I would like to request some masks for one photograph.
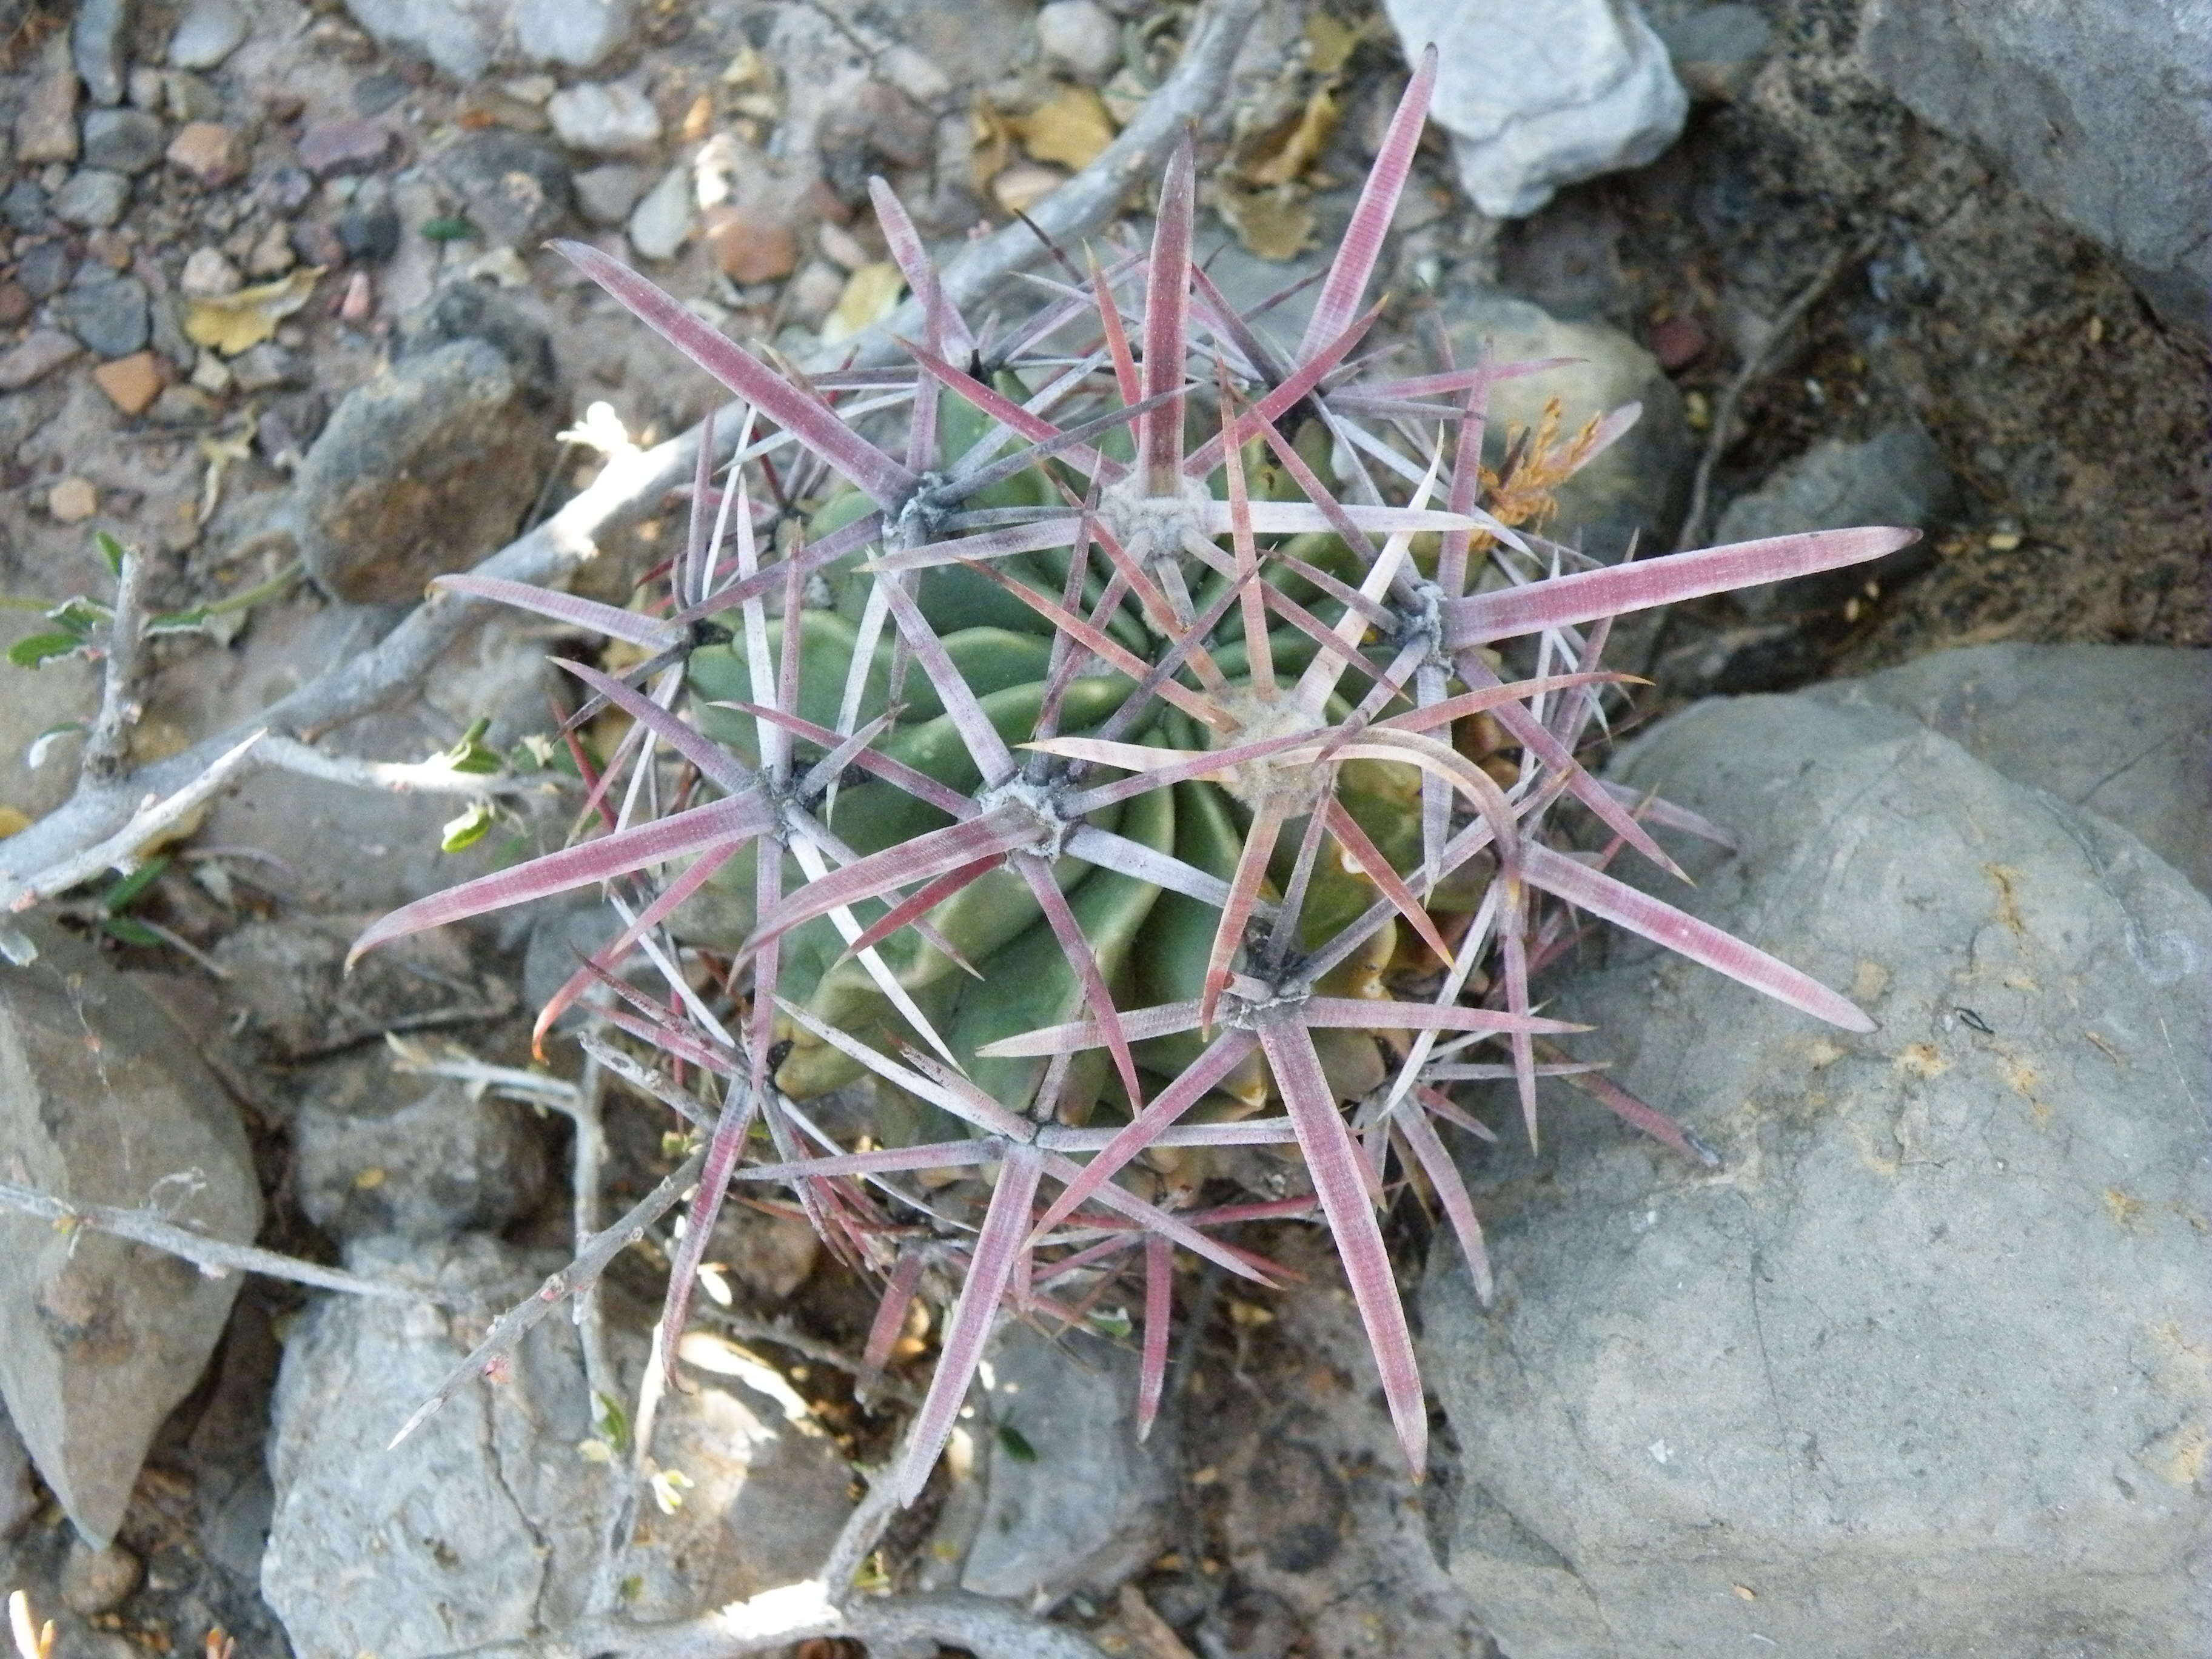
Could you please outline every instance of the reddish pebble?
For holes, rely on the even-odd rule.
[[[246,150],[240,136],[216,122],[196,121],[182,126],[167,150],[168,164],[209,188],[215,188],[237,181],[246,173]]]
[[[742,287],[782,279],[796,270],[800,249],[792,228],[781,221],[725,205],[708,209],[702,218],[706,240],[721,271]]]
[[[396,137],[389,127],[372,120],[351,119],[314,124],[305,131],[298,143],[299,163],[319,178],[373,171],[384,161]]]
[[[30,294],[18,283],[11,281],[0,283],[0,327],[13,327],[27,319],[34,308],[35,302]]]
[[[136,417],[150,406],[161,392],[165,380],[158,362],[152,351],[142,351],[99,365],[92,373],[92,378],[113,404],[125,415]]]
[[[373,311],[373,292],[368,272],[357,270],[349,275],[339,309],[339,318],[347,323],[358,324],[366,320]]]
[[[1709,344],[1705,333],[1693,319],[1682,316],[1673,316],[1656,325],[1651,331],[1650,348],[1665,371],[1672,372],[1684,368],[1703,355]]]

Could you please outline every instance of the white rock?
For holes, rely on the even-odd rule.
[[[1122,56],[1119,24],[1093,0],[1050,0],[1037,14],[1036,27],[1043,53],[1085,81],[1095,83],[1104,79],[1120,63]]]
[[[522,0],[516,13],[516,32],[523,55],[536,62],[556,62],[582,70],[594,66],[617,46],[629,31],[633,21],[631,0]]]
[[[243,276],[221,250],[213,246],[201,246],[188,256],[181,272],[180,285],[185,295],[198,298],[218,297],[235,293],[245,285]]]
[[[1540,0],[1513,8],[1465,5],[1461,0],[1386,0],[1387,9],[1410,58],[1434,41],[1441,57],[1431,117],[1451,132],[1461,183],[1480,211],[1495,217],[1521,217],[1542,208],[1561,185],[1650,161],[1680,134],[1688,103],[1662,43],[1636,7],[1621,0]]]
[[[632,0],[344,0],[356,21],[385,45],[409,48],[428,56],[441,70],[464,83],[482,78],[489,68],[556,63],[588,70],[617,46],[630,28]]]
[[[626,231],[634,249],[644,258],[663,261],[672,258],[690,234],[692,220],[692,200],[688,169],[681,163],[671,168],[638,204],[630,216]]]
[[[556,136],[569,147],[592,154],[634,156],[651,155],[660,139],[662,131],[659,118],[650,101],[636,88],[627,84],[585,82],[554,93],[545,106]]]
[[[221,64],[246,38],[247,19],[234,0],[192,0],[181,16],[169,44],[167,60],[173,68],[193,70],[211,69]]]

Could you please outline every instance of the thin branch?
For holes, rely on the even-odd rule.
[[[1234,56],[1262,0],[1221,0],[1207,9],[1173,72],[1113,143],[1031,211],[1044,234],[1062,242],[1078,240],[1114,216],[1131,186],[1158,173],[1186,124],[1218,115]],[[149,794],[205,800],[234,774],[211,784],[207,775],[248,738],[233,727],[106,787],[81,787],[68,803],[0,844],[0,902],[28,906],[106,867],[105,858],[84,869],[85,847],[117,841],[128,852],[145,838],[130,830],[131,803]],[[435,592],[372,649],[341,663],[260,714],[252,727],[309,740],[373,711],[410,700],[446,651],[496,609],[490,602]],[[597,552],[599,540],[657,511],[665,495],[694,474],[699,435],[697,428],[647,450],[611,459],[596,481],[553,516],[474,567],[478,575],[534,585],[555,584]],[[1018,222],[963,249],[943,272],[943,290],[955,306],[971,306],[1045,252],[1033,232]],[[879,366],[899,360],[897,336],[918,337],[926,325],[919,303],[910,299],[889,318],[855,339],[814,355],[804,367],[815,371]],[[734,434],[741,422],[731,417],[720,428]],[[62,881],[57,872],[82,871]]]
[[[459,771],[443,758],[420,763],[379,762],[332,754],[288,738],[273,735],[264,739],[258,757],[261,766],[346,786],[393,793],[487,796],[557,793],[558,785],[548,778],[506,773],[474,774]]]
[[[252,1273],[319,1288],[380,1299],[453,1305],[452,1298],[420,1287],[364,1277],[264,1249],[203,1235],[161,1220],[146,1211],[68,1202],[29,1188],[0,1181],[0,1206],[64,1225],[83,1226],[155,1248],[194,1263],[207,1277],[218,1278],[234,1271]]]
[[[712,1306],[699,1309],[699,1316],[726,1333],[740,1339],[781,1346],[810,1360],[857,1377],[866,1373],[863,1360],[795,1329],[787,1320],[766,1320]],[[888,1397],[909,1407],[919,1407],[922,1397],[921,1392],[894,1378],[880,1377],[872,1384],[872,1395]]]
[[[134,696],[144,638],[143,599],[145,560],[135,551],[125,550],[119,562],[115,599],[109,623],[100,705],[83,748],[81,778],[94,785],[110,784],[120,772],[129,754],[130,730],[142,712]]]

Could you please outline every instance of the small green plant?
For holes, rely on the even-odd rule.
[[[1480,1223],[1440,1130],[1489,1133],[1452,1097],[1471,1081],[1510,1084],[1533,1138],[1538,1076],[1564,1075],[1680,1152],[1701,1153],[1677,1126],[1550,1042],[1578,1029],[1535,1012],[1530,983],[1594,916],[1631,929],[1826,1021],[1867,1030],[1862,1012],[1806,975],[1609,875],[1623,852],[1675,872],[1649,826],[1723,836],[1694,815],[1615,790],[1576,758],[1625,677],[1601,664],[1612,618],[1653,605],[1874,558],[1913,539],[1907,530],[1837,530],[1607,566],[1542,534],[1555,488],[1632,424],[1632,406],[1566,432],[1554,415],[1483,463],[1489,388],[1552,365],[1484,361],[1392,377],[1361,349],[1378,313],[1360,308],[1421,131],[1434,53],[1414,74],[1295,350],[1231,306],[1191,255],[1196,172],[1188,142],[1165,173],[1151,245],[1103,251],[1024,321],[978,330],[953,309],[903,209],[879,183],[875,211],[923,318],[907,370],[799,378],[769,368],[635,273],[577,244],[568,257],[743,402],[734,460],[720,471],[702,443],[688,537],[654,615],[471,576],[445,585],[599,631],[643,659],[621,675],[565,662],[588,696],[579,719],[611,706],[632,724],[588,791],[594,838],[412,904],[369,928],[354,948],[578,887],[603,884],[623,926],[543,1010],[538,1031],[588,992],[611,1024],[714,1092],[712,1134],[669,1285],[663,1343],[672,1352],[716,1213],[732,1180],[787,1185],[830,1248],[886,1285],[866,1358],[881,1367],[933,1269],[959,1283],[899,1484],[909,1501],[930,1474],[1000,1312],[1141,1334],[1140,1425],[1159,1408],[1177,1248],[1261,1284],[1277,1271],[1233,1238],[1240,1224],[1318,1210],[1337,1242],[1408,1462],[1423,1467],[1427,1427],[1415,1355],[1376,1214],[1408,1182],[1432,1190],[1490,1294]],[[1302,1159],[1311,1195],[1236,1191],[1255,1146]],[[863,1079],[874,1103],[866,1137],[838,1139],[810,1103]],[[649,996],[617,975],[643,949],[665,982]],[[1139,1319],[1105,1303],[1124,1273],[1139,1286]],[[1570,809],[1598,835],[1595,854],[1564,838]]]

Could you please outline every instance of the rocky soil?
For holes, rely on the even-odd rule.
[[[1277,1297],[1193,1270],[1163,1426],[1141,1449],[1127,1352],[1008,1332],[946,1468],[866,1567],[870,1582],[1050,1610],[1107,1653],[1145,1659],[1714,1651],[1716,1620],[1813,1654],[1881,1650],[1792,1621],[1863,1539],[1936,1560],[1918,1593],[2039,1601],[1998,1652],[2151,1654],[2183,1619],[2124,1575],[2200,1558],[2205,1480],[2202,1027],[2209,587],[2204,43],[2144,23],[2166,9],[2100,0],[2038,26],[2000,0],[1546,1],[1516,46],[1439,0],[1272,0],[1204,134],[1205,248],[1225,293],[1247,304],[1318,268],[1405,80],[1403,38],[1445,48],[1439,103],[1386,256],[1386,337],[1420,359],[1485,341],[1583,360],[1548,383],[1515,382],[1495,424],[1631,399],[1638,428],[1564,495],[1554,531],[1612,556],[1850,522],[1924,527],[1890,568],[1702,602],[1635,633],[1641,720],[1717,695],[1621,763],[1744,834],[1715,918],[1840,985],[1871,961],[1886,1033],[1872,1047],[1820,1054],[1669,982],[1651,1006],[1647,963],[1593,957],[1567,995],[1609,1008],[1626,1082],[1705,1126],[1731,1173],[1696,1180],[1589,1124],[1476,1161],[1510,1306],[1481,1316],[1442,1265],[1429,1275],[1439,1440],[1448,1449],[1417,1490],[1404,1478],[1355,1319],[1322,1241],[1288,1224],[1254,1240],[1309,1277]],[[934,1332],[912,1327],[864,1400],[854,1377],[874,1287],[817,1253],[796,1215],[738,1207],[653,1444],[657,1499],[617,1572],[604,1540],[627,1522],[611,1472],[640,1455],[597,1400],[634,1400],[668,1238],[617,1257],[602,1313],[548,1322],[517,1354],[512,1388],[458,1396],[418,1441],[380,1449],[490,1319],[558,1264],[585,1218],[568,1173],[586,1159],[592,1225],[675,1167],[657,1121],[563,1047],[528,1073],[529,1013],[600,925],[594,910],[549,910],[379,955],[342,975],[344,945],[374,915],[568,830],[568,803],[518,797],[464,848],[453,799],[265,773],[218,804],[143,891],[74,894],[46,922],[47,978],[0,966],[0,1180],[203,1224],[428,1300],[310,1291],[253,1275],[208,1276],[144,1245],[0,1214],[0,1585],[57,1621],[60,1656],[198,1649],[386,1659],[522,1640],[614,1603],[665,1618],[804,1577],[926,1382]],[[1053,189],[1155,85],[1189,17],[1146,0],[0,0],[0,645],[51,631],[43,612],[111,579],[93,538],[104,531],[143,551],[153,610],[211,609],[159,641],[131,754],[151,760],[252,714],[389,633],[431,577],[539,522],[636,447],[695,422],[717,393],[543,245],[579,235],[638,266],[702,318],[795,359],[851,337],[899,297],[867,179],[890,180],[927,237],[951,247]],[[2105,1322],[2066,1363],[2136,1378],[2123,1401],[2026,1391],[2020,1426],[1929,1414],[1910,1447],[1875,1444],[1900,1403],[1880,1388],[1838,1401],[1831,1364],[1885,1378],[1955,1340],[1934,1274],[2027,1277],[1977,1303],[1977,1389],[2075,1305],[2033,1287],[2069,1276]],[[579,647],[523,622],[481,629],[399,704],[331,734],[330,746],[378,761],[544,746],[566,693],[544,653]],[[69,794],[100,685],[82,660],[0,669],[0,836]],[[1929,902],[1879,951],[1790,886],[1796,836],[1926,866]],[[619,603],[672,550],[671,514],[605,538],[575,586]],[[2035,1511],[2002,1573],[1956,1527],[1974,1506]],[[1732,1528],[1773,1571],[1759,1583],[1676,1569]],[[1421,1282],[1431,1220],[1409,1195],[1389,1229],[1407,1285]],[[1821,1352],[1821,1272],[1848,1280],[1851,1357]],[[1941,801],[1987,844],[1899,841],[1899,824]],[[1615,1367],[1644,1364],[1688,1409],[1651,1414]],[[2130,88],[2155,141],[2108,127],[2099,88]],[[2087,1194],[2033,1228],[1989,1194]],[[1819,772],[1807,823],[1780,813],[1774,778]],[[125,1129],[40,1105],[98,1098],[126,1109]],[[1586,1342],[1545,1340],[1566,1303],[1603,1328]],[[1692,1261],[1703,1276],[1653,1304],[1643,1280]]]

